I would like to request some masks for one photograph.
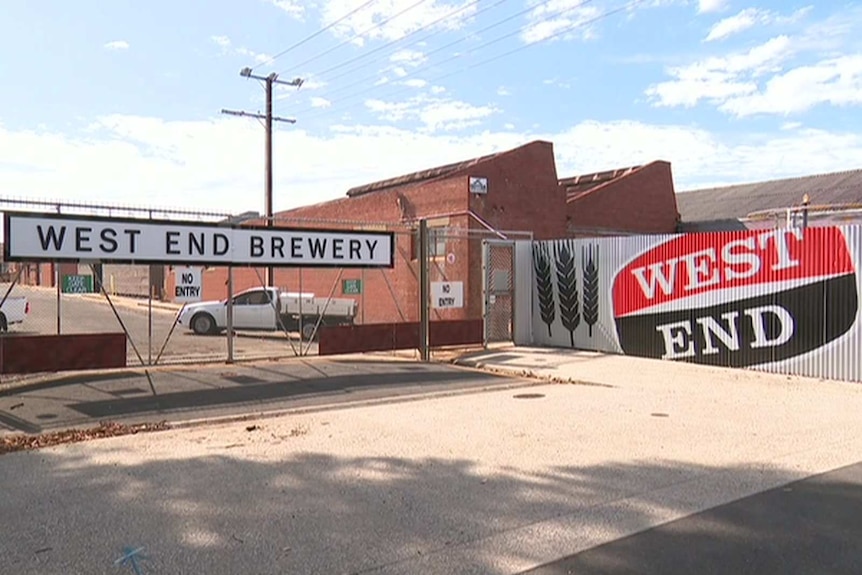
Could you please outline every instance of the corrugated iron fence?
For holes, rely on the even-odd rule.
[[[862,330],[859,305],[862,258],[862,229],[858,226],[796,228],[711,233],[544,241],[533,243],[533,342],[540,345],[565,347],[842,380],[862,381]]]

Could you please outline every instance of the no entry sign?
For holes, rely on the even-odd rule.
[[[202,300],[202,272],[201,268],[195,267],[177,267],[175,270],[175,286],[174,301],[180,303],[185,303],[198,302]]]

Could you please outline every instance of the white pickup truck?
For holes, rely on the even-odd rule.
[[[0,333],[4,333],[8,332],[9,326],[13,324],[22,323],[30,312],[30,305],[28,301],[25,297],[13,297],[9,296],[0,306]],[[2,298],[2,293],[0,293],[0,298]]]
[[[356,302],[348,298],[331,298],[327,303],[327,298],[316,297],[312,294],[283,292],[276,288],[252,288],[233,296],[233,329],[246,330],[273,331],[278,330],[301,331],[303,338],[309,340],[315,335],[315,328],[320,318],[320,325],[349,325],[353,323],[356,312]],[[219,333],[227,328],[228,299],[218,301],[211,301],[187,304],[178,318],[178,323],[199,335]]]

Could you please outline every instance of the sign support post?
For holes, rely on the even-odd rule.
[[[228,354],[226,363],[231,365],[234,361],[234,342],[233,319],[233,270],[232,266],[228,266],[227,301],[226,319],[227,353]]]
[[[423,219],[420,222],[419,232],[420,272],[419,277],[420,287],[419,291],[420,297],[420,322],[419,339],[420,355],[421,361],[426,362],[430,361],[430,352],[429,348],[430,330],[429,296],[429,281],[428,250],[429,244],[427,220]]]
[[[62,288],[61,283],[61,279],[60,266],[55,263],[53,266],[54,268],[54,279],[56,287],[57,324],[57,335],[61,335],[61,290]]]

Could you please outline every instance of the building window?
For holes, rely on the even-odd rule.
[[[446,226],[429,226],[428,230],[429,234],[429,258],[445,258],[447,249]],[[411,235],[411,260],[417,260],[419,253],[419,233],[418,229]]]
[[[445,257],[447,246],[445,232],[446,228],[442,227],[431,227],[429,230],[429,257],[434,258],[441,257]]]

